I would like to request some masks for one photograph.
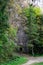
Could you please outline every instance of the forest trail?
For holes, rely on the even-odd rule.
[[[21,65],[30,65],[34,63],[43,62],[43,57],[29,57],[29,61],[28,59],[27,63]]]

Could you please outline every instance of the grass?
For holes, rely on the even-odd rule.
[[[1,65],[20,65],[26,62],[27,60],[28,59],[24,57],[21,57],[17,58],[14,60],[10,60],[12,61],[2,63]]]
[[[39,62],[41,63],[35,63],[31,65],[43,65],[43,62]]]

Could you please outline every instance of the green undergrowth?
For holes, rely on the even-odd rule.
[[[13,60],[8,61],[0,64],[1,65],[20,65],[26,62],[27,60],[27,58],[23,57],[18,57]]]

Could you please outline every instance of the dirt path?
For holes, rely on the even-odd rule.
[[[41,57],[36,57],[30,56],[26,54],[15,53],[17,54],[14,55],[22,56],[26,57],[28,59],[27,63],[21,65],[30,65],[34,63],[41,62],[43,62],[43,56]]]
[[[26,63],[22,65],[28,65],[38,62],[43,62],[43,57],[29,57],[29,61]]]

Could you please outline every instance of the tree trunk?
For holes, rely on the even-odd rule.
[[[32,54],[34,57],[34,51],[32,46]]]

